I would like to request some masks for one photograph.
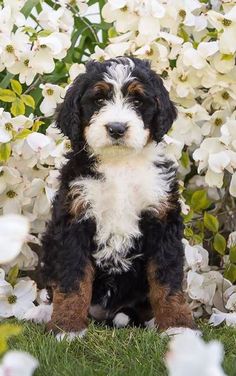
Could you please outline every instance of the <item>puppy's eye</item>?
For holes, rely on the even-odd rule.
[[[138,108],[139,107],[144,103],[140,100],[137,99],[133,101],[134,106]]]
[[[95,103],[98,105],[102,105],[104,103],[105,99],[103,98],[97,98],[96,100],[95,98]]]

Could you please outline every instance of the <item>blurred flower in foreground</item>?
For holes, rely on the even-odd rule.
[[[170,376],[210,376],[226,376],[221,367],[224,352],[223,347],[219,342],[213,341],[206,343],[199,337],[194,334],[188,332],[188,333],[175,336],[171,341],[169,345],[169,351],[166,357],[166,363]]]
[[[0,217],[0,264],[8,263],[16,257],[20,253],[22,245],[28,233],[29,229],[28,221],[25,217],[17,215],[7,215]]]
[[[38,361],[33,357],[29,354],[23,352],[17,351],[9,351],[3,358],[3,359],[0,365],[0,376],[31,376],[34,372],[35,370],[38,366]]]

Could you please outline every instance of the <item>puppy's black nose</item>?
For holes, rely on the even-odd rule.
[[[113,139],[118,139],[123,137],[127,129],[127,125],[126,123],[116,122],[112,122],[107,124],[106,123],[106,127],[109,134]]]

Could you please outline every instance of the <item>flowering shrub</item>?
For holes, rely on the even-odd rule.
[[[152,68],[160,74],[178,110],[179,115],[168,135],[164,137],[167,152],[179,163],[179,173],[185,229],[186,279],[185,286],[190,304],[196,317],[211,315],[211,323],[217,325],[225,320],[228,325],[236,325],[236,286],[231,285],[236,281],[236,137],[236,69],[235,65],[236,1],[224,0],[145,0],[44,0],[2,0],[0,11],[0,99],[0,206],[1,214],[23,214],[30,222],[30,234],[16,259],[3,265],[0,275],[0,285],[3,292],[3,302],[0,306],[0,318],[11,316],[33,318],[37,321],[47,321],[51,312],[44,291],[37,294],[35,284],[25,276],[27,271],[32,270],[37,266],[38,256],[34,250],[40,243],[40,236],[50,215],[50,205],[58,185],[58,168],[64,163],[64,155],[70,148],[70,142],[55,128],[52,116],[58,104],[62,102],[67,88],[75,77],[85,70],[84,63],[89,58],[102,60],[125,54],[151,60]],[[16,231],[13,221],[12,232]]]

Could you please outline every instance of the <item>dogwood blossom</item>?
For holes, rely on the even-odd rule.
[[[6,318],[14,316],[19,319],[22,319],[24,315],[29,309],[34,307],[33,301],[36,299],[36,295],[37,291],[36,284],[34,281],[28,280],[20,280],[13,288],[9,283],[4,280],[0,280],[0,318]]]
[[[221,366],[224,354],[223,348],[222,344],[216,341],[212,341],[206,344],[200,337],[188,332],[185,334],[181,334],[174,337],[169,344],[169,351],[166,357],[166,363],[170,376],[187,376],[189,375],[196,376],[200,375],[205,376],[224,376],[225,374]]]
[[[21,250],[22,244],[26,239],[26,236],[29,230],[29,227],[27,219],[25,217],[13,215],[9,215],[0,217],[0,243],[1,247],[0,252],[0,264],[8,263],[17,257]]]
[[[33,375],[34,371],[38,367],[39,363],[38,362],[34,357],[27,353],[20,351],[16,351],[11,350],[13,351],[8,351],[3,358],[1,363],[0,364],[0,376],[8,376],[6,375],[15,376],[21,376],[19,375],[29,376]]]

